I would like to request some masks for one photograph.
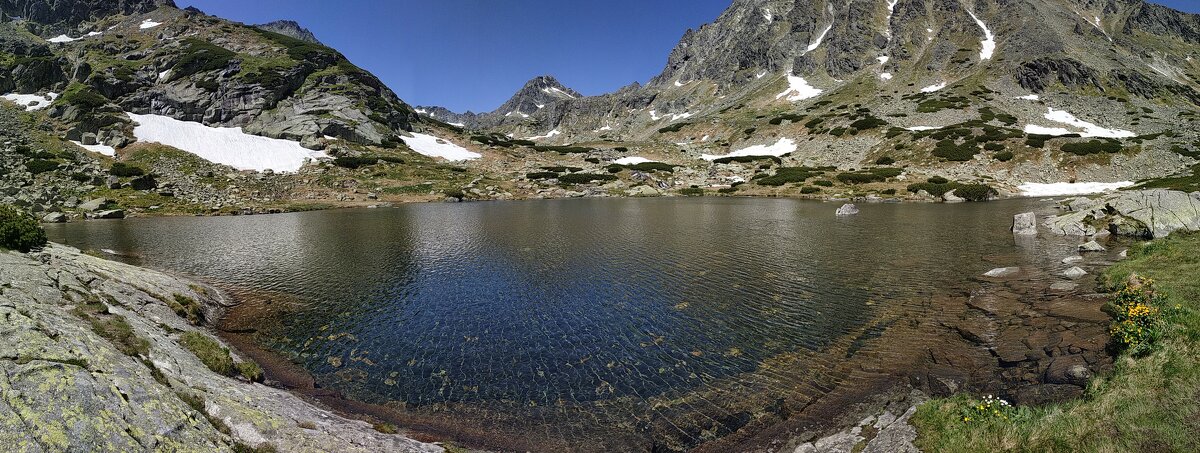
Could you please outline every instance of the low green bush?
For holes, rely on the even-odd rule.
[[[539,180],[554,179],[559,177],[559,173],[553,172],[532,172],[526,174],[526,179],[533,180]]]
[[[26,162],[25,166],[29,172],[36,175],[53,171],[58,169],[62,165],[58,162],[53,160],[39,159],[34,159]]]
[[[762,160],[770,160],[778,164],[782,164],[782,159],[774,156],[737,156],[733,157],[726,157],[717,159],[712,162],[718,164],[741,163],[750,163]]]
[[[886,166],[894,164],[896,161],[895,159],[889,156],[884,156],[876,160],[875,164],[877,165]]]
[[[0,248],[19,251],[25,253],[38,249],[46,245],[48,240],[44,231],[36,219],[24,211],[12,206],[0,205]]]
[[[845,172],[837,175],[837,179],[846,184],[860,184],[886,181],[887,179],[897,177],[903,173],[902,169],[890,167],[880,167],[871,169],[854,172]]]
[[[145,174],[145,170],[140,167],[121,162],[114,163],[110,169],[110,174],[119,177],[137,177]]]
[[[671,133],[678,132],[691,124],[686,122],[682,122],[663,127],[658,130],[659,133]]]
[[[561,176],[559,179],[560,183],[565,184],[585,184],[597,181],[612,181],[617,179],[615,175],[605,174],[575,173]]]
[[[659,171],[666,172],[673,172],[676,166],[660,162],[644,162],[638,164],[630,165],[625,167],[632,170],[646,172],[655,172]]]
[[[382,161],[388,163],[402,164],[406,162],[400,158],[389,156],[343,156],[334,159],[334,164],[339,167],[350,169],[356,169],[367,166],[375,165]]]
[[[814,185],[822,187],[831,187],[835,184],[831,181],[827,180],[818,180],[813,182]]]
[[[791,183],[800,183],[815,177],[824,175],[824,171],[820,169],[808,167],[780,167],[773,176],[766,176],[756,180],[756,184],[763,186],[771,186],[776,187]]]
[[[949,180],[943,177],[939,176],[934,176],[927,179],[927,182],[931,184],[946,184],[950,181]]]
[[[204,314],[201,305],[192,298],[179,294],[174,294],[171,300],[165,301],[170,308],[179,316],[187,319],[193,325],[199,326],[203,324],[205,320]]]
[[[172,67],[172,79],[177,80],[194,74],[226,68],[236,56],[234,52],[206,41],[195,38],[183,38],[183,54]]]
[[[544,152],[557,152],[563,154],[578,154],[591,152],[594,149],[580,146],[563,146],[541,145],[532,146],[533,150]]]
[[[685,196],[701,196],[705,195],[705,190],[701,188],[686,188],[680,190],[678,194]]]
[[[806,186],[801,189],[801,194],[814,194],[819,193],[823,190],[822,189],[818,187]]]
[[[955,195],[968,201],[980,202],[989,200],[999,193],[995,189],[987,185],[981,184],[972,184],[964,185],[960,184],[954,190]]]
[[[980,151],[979,147],[970,142],[959,144],[955,144],[952,139],[940,141],[931,154],[935,156],[949,161],[956,162],[969,161],[973,159]]]
[[[1000,162],[1006,162],[1010,161],[1015,157],[1013,152],[1009,151],[1005,151],[994,154],[993,157]]]
[[[572,173],[582,171],[583,169],[578,167],[558,166],[545,166],[541,169],[549,172],[562,173]]]
[[[1118,153],[1124,148],[1119,141],[1111,140],[1092,140],[1087,142],[1076,142],[1063,144],[1061,148],[1063,152],[1074,154],[1082,156],[1094,154],[1107,153]]]

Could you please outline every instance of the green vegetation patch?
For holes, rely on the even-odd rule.
[[[227,49],[196,38],[184,38],[183,43],[183,54],[172,67],[171,80],[176,80],[199,73],[223,69],[229,66],[237,54]]]
[[[798,167],[780,167],[773,176],[766,176],[755,180],[756,184],[763,186],[772,186],[776,187],[791,183],[802,183],[812,178],[824,175],[828,168]]]
[[[743,163],[751,163],[765,160],[769,160],[777,164],[782,164],[782,160],[780,157],[770,156],[736,156],[732,157],[726,157],[717,159],[713,161],[716,164]]]
[[[133,165],[121,162],[114,163],[110,169],[110,174],[119,177],[137,177],[147,174],[143,168]]]
[[[391,156],[344,156],[336,158],[333,162],[337,166],[350,169],[356,169],[367,166],[375,165],[381,162],[399,164],[405,164],[404,160],[400,158]]]
[[[1190,170],[1190,174],[1171,177],[1148,180],[1140,184],[1137,188],[1150,189],[1169,189],[1190,192],[1200,191],[1200,165],[1195,165]]]
[[[557,152],[561,154],[580,154],[593,152],[595,149],[582,146],[572,146],[568,145],[564,146],[540,145],[532,146],[533,150],[544,152]]]
[[[692,124],[687,122],[682,122],[663,127],[658,130],[659,133],[672,133],[681,131],[684,128]]]
[[[886,181],[887,179],[897,177],[903,173],[903,169],[888,167],[881,167],[854,172],[845,172],[838,174],[836,178],[840,181],[846,184],[861,184]]]
[[[559,179],[560,183],[565,184],[585,184],[600,181],[614,181],[618,177],[608,174],[573,173],[561,176]]]
[[[965,394],[932,401],[920,406],[912,421],[918,432],[916,446],[926,452],[992,453],[998,450],[1030,452],[1049,452],[1200,451],[1200,437],[1196,436],[1196,415],[1200,410],[1200,278],[1200,234],[1174,234],[1168,238],[1132,246],[1128,259],[1114,265],[1103,273],[1101,280],[1108,289],[1126,291],[1112,296],[1109,312],[1114,315],[1113,307],[1124,306],[1128,309],[1144,306],[1138,312],[1158,311],[1157,339],[1143,351],[1128,349],[1116,360],[1113,372],[1092,380],[1081,399],[1037,407],[1022,407],[1003,411],[1007,417],[966,418],[984,401]],[[1140,288],[1125,286],[1134,274],[1154,279],[1149,286],[1143,279]]]
[[[1122,144],[1118,141],[1114,140],[1092,140],[1087,142],[1076,142],[1063,144],[1061,148],[1063,152],[1084,156],[1093,154],[1108,153],[1119,153],[1123,148]]]
[[[29,172],[35,175],[55,171],[61,167],[61,163],[55,160],[41,159],[34,159],[26,162],[25,165]]]
[[[84,111],[94,111],[103,107],[109,104],[110,100],[90,86],[77,82],[73,82],[63,93],[56,102],[59,103],[75,106]]]
[[[705,196],[705,190],[701,188],[695,187],[690,188],[686,188],[679,190],[679,194],[685,196]]]
[[[174,294],[171,300],[165,301],[170,308],[179,316],[187,319],[193,325],[199,326],[203,324],[205,320],[203,311],[201,306],[195,299],[179,294]]]
[[[7,205],[0,205],[0,249],[18,250],[24,254],[47,245],[48,240],[44,231],[36,219],[21,209]]]

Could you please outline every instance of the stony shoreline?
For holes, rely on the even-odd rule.
[[[18,451],[232,451],[245,447],[268,451],[441,452],[443,447],[410,439],[401,434],[382,434],[367,422],[349,419],[317,406],[292,393],[213,372],[178,341],[183,333],[194,332],[209,336],[206,326],[194,319],[217,319],[233,300],[213,288],[158,272],[92,257],[72,248],[54,244],[32,254],[0,253],[0,315],[5,319],[0,345],[0,441]],[[107,319],[123,318],[130,330],[117,340],[77,313],[80,306],[93,307]],[[193,300],[199,304],[199,317],[180,316],[170,301]],[[142,352],[125,352],[115,343],[133,341],[146,346]]]

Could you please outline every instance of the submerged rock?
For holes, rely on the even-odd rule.
[[[1095,241],[1091,241],[1086,243],[1079,246],[1078,250],[1081,252],[1102,252],[1108,250],[1103,246]]]
[[[859,209],[853,204],[845,204],[836,211],[836,215],[839,217],[851,216],[859,214]]]
[[[1003,278],[1012,276],[1020,272],[1021,269],[1018,267],[1005,267],[1003,268],[997,268],[990,271],[984,274],[984,276],[992,278]]]
[[[1081,278],[1089,274],[1086,271],[1079,267],[1073,267],[1065,271],[1061,274],[1066,278],[1075,279]]]

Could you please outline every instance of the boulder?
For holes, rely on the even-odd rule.
[[[97,135],[94,133],[83,133],[81,136],[80,142],[84,145],[90,146],[93,145],[97,145],[98,143]]]
[[[64,223],[68,221],[68,217],[66,214],[59,212],[54,212],[48,214],[42,218],[42,222],[47,223]]]
[[[1088,272],[1079,267],[1073,267],[1062,273],[1063,276],[1070,279],[1078,279],[1088,275]]]
[[[1050,285],[1050,290],[1057,292],[1067,292],[1075,290],[1078,286],[1077,284],[1070,282],[1057,282]]]
[[[641,185],[632,188],[626,191],[626,194],[631,197],[656,197],[662,194],[656,189],[652,187],[645,185]]]
[[[956,190],[952,190],[945,193],[942,198],[945,202],[950,203],[959,203],[967,201],[960,197],[955,194]]]
[[[1079,355],[1069,355],[1057,357],[1050,364],[1046,371],[1045,378],[1048,383],[1055,384],[1067,384],[1081,386],[1086,386],[1088,381],[1092,377],[1092,372],[1088,369],[1087,364],[1083,357]]]
[[[1012,233],[1019,235],[1036,235],[1038,231],[1036,213],[1031,212],[1014,215],[1014,221],[1012,229]]]
[[[1073,264],[1078,263],[1084,261],[1084,257],[1077,255],[1071,256],[1065,258],[1060,262],[1063,264]]]
[[[101,211],[95,214],[93,218],[98,219],[124,219],[126,215],[124,210],[118,209],[114,210]]]
[[[110,200],[103,198],[99,198],[95,199],[89,200],[79,205],[78,208],[79,210],[87,212],[92,212],[100,210],[107,206],[111,203]]]
[[[1080,245],[1078,249],[1081,252],[1103,252],[1107,250],[1104,246],[1095,241],[1090,241],[1090,242]]]
[[[853,204],[845,204],[836,211],[836,215],[839,217],[851,216],[859,214],[859,209]]]

